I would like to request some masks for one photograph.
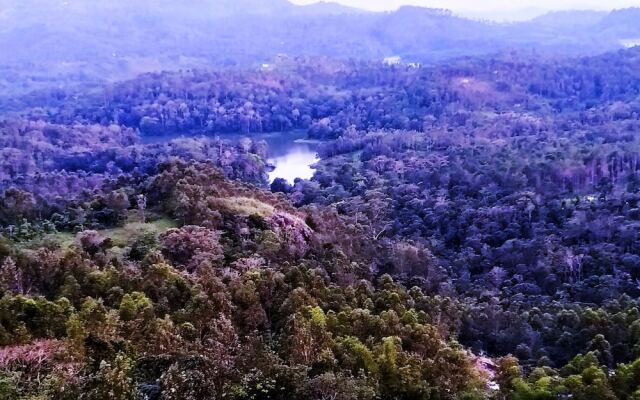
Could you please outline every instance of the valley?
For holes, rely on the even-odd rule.
[[[562,11],[510,24],[466,19],[448,11],[406,6],[390,12],[373,12],[326,3],[300,7],[283,0],[114,2],[0,0],[0,237],[0,400],[637,400],[640,396],[640,55],[639,9]]]

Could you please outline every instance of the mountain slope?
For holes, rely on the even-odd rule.
[[[80,82],[121,79],[146,71],[200,67],[255,66],[269,62],[278,54],[297,56],[323,56],[335,58],[381,59],[390,56],[400,56],[403,61],[427,63],[463,56],[500,52],[509,49],[532,49],[561,54],[590,54],[620,48],[626,40],[640,37],[640,9],[620,10],[609,14],[586,12],[551,14],[526,23],[498,24],[463,19],[445,11],[405,6],[394,12],[379,13],[367,12],[330,3],[296,6],[285,0],[187,0],[179,3],[167,0],[153,0],[96,2],[85,0],[0,0],[0,68],[18,75],[17,79],[0,76],[0,96]]]

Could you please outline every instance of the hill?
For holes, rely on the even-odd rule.
[[[194,68],[258,66],[270,62],[279,54],[294,56],[319,56],[343,59],[381,60],[396,55],[406,62],[432,63],[463,56],[493,53],[515,49],[534,50],[553,54],[574,55],[593,54],[620,48],[640,35],[640,9],[619,10],[611,13],[577,12],[550,14],[528,22],[501,24],[465,19],[446,11],[405,6],[394,12],[367,12],[330,3],[319,3],[307,6],[294,5],[285,0],[244,0],[236,1],[190,0],[178,3],[165,0],[128,2],[121,0],[99,3],[84,0],[62,1],[55,0],[35,1],[1,0],[0,7],[0,68],[4,73],[0,81],[0,96],[29,92],[38,89],[129,78],[142,72]]]

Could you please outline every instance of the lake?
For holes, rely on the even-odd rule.
[[[307,137],[306,132],[294,131],[292,132],[266,135],[262,138],[269,144],[269,157],[268,162],[276,167],[269,174],[270,183],[277,178],[283,178],[292,184],[296,178],[311,179],[315,171],[312,167],[318,160],[317,153],[318,142],[305,140]]]
[[[245,137],[249,137],[254,141],[264,140],[268,144],[269,152],[267,162],[275,167],[269,174],[269,182],[273,182],[277,178],[283,178],[293,185],[296,178],[308,179],[312,178],[315,171],[312,167],[319,159],[317,155],[318,141],[307,140],[307,134],[306,130],[296,130],[288,132],[283,132],[255,134],[222,134],[218,135],[221,139],[235,142]],[[172,139],[189,136],[182,134],[157,137],[142,137],[143,143],[148,144],[164,143]]]

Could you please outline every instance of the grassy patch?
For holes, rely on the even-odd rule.
[[[122,227],[100,230],[98,232],[105,237],[111,238],[114,247],[124,248],[131,241],[137,237],[152,235],[156,236],[170,229],[178,227],[176,222],[167,218],[163,218],[148,223],[136,222],[128,222]],[[19,243],[18,246],[25,249],[35,249],[44,247],[51,248],[60,248],[64,249],[68,248],[75,243],[76,234],[69,232],[58,232],[51,234],[47,234],[36,239]]]
[[[235,214],[244,216],[259,215],[264,218],[268,218],[274,214],[276,210],[272,205],[262,202],[253,198],[241,197],[230,197],[228,198],[224,198],[217,200],[217,204],[222,211],[226,211]]]
[[[68,232],[58,232],[50,234],[45,234],[44,236],[31,240],[22,242],[18,242],[16,245],[17,248],[29,249],[48,248],[67,248],[71,246],[74,242],[75,238],[75,234]]]
[[[121,227],[99,231],[101,235],[111,238],[111,239],[115,247],[125,247],[133,238],[148,235],[158,235],[170,229],[177,227],[177,224],[172,220],[165,218],[146,223],[138,222],[130,222]]]

